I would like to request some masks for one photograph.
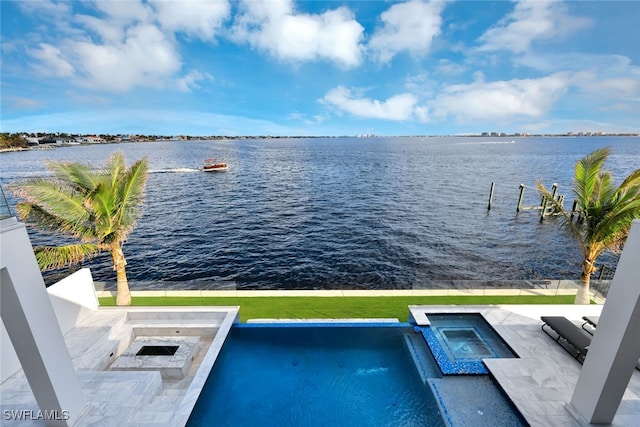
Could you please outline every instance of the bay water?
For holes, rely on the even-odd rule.
[[[131,289],[155,288],[316,289],[400,289],[427,288],[436,280],[505,280],[578,279],[580,271],[580,254],[576,241],[559,229],[556,217],[540,222],[538,211],[516,212],[520,184],[526,185],[524,205],[538,205],[541,199],[535,188],[536,178],[548,187],[557,182],[559,194],[565,195],[565,206],[571,208],[573,167],[578,159],[599,147],[610,146],[612,153],[604,168],[611,170],[617,184],[640,165],[640,137],[423,137],[244,139],[104,144],[74,146],[0,154],[0,182],[3,188],[21,178],[46,175],[45,160],[83,161],[99,166],[115,150],[123,151],[129,164],[147,155],[150,167],[145,204],[139,223],[124,246]],[[107,254],[83,264],[91,268],[94,280],[112,282],[116,279]],[[205,173],[199,170],[205,158],[215,157],[230,164],[227,172]],[[58,245],[64,240],[29,229],[33,245]],[[618,257],[607,253],[599,262],[614,268]],[[491,182],[496,182],[492,208],[487,210]],[[16,205],[15,197],[7,193],[10,205]]]

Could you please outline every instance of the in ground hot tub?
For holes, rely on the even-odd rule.
[[[422,333],[439,367],[444,375],[457,374],[487,374],[488,372],[482,360],[486,358],[511,358],[518,357],[489,324],[480,313],[448,313],[444,314],[427,314],[429,326],[416,326],[416,332]]]

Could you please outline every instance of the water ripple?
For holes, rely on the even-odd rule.
[[[573,165],[579,157],[599,147],[611,144],[614,153],[608,166],[618,179],[632,171],[640,162],[637,138],[523,139],[501,145],[471,138],[394,138],[356,139],[326,139],[203,141],[84,146],[38,152],[2,153],[2,185],[27,176],[42,175],[44,158],[75,161],[90,158],[100,162],[116,149],[123,150],[129,162],[148,155],[151,168],[144,214],[124,247],[128,262],[128,275],[135,289],[137,282],[151,287],[176,286],[176,282],[207,282],[232,283],[240,289],[404,289],[420,287],[432,280],[576,278],[579,271],[579,255],[575,243],[559,231],[553,219],[540,223],[535,213],[514,214],[520,182],[532,186],[537,178],[547,183],[558,182],[566,192],[570,186]],[[213,155],[230,163],[229,171],[219,174],[197,173],[202,160]],[[108,257],[102,256],[89,263],[96,280],[114,280]],[[497,181],[493,210],[486,212],[489,184]],[[30,230],[33,244],[51,244],[51,238]],[[528,189],[525,204],[537,204],[537,195]],[[616,256],[606,255],[603,261],[615,264]]]

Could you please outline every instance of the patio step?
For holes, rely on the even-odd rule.
[[[423,338],[417,334],[405,334],[405,342],[412,358],[415,366],[424,384],[426,384],[429,378],[439,378],[443,376],[437,365]]]
[[[450,427],[463,427],[467,426],[482,427],[495,427],[495,420],[501,420],[500,425],[505,427],[514,426],[523,426],[527,424],[513,410],[509,402],[504,399],[503,394],[499,387],[493,382],[489,376],[447,376],[449,377],[431,379],[427,381],[435,397],[445,423]]]

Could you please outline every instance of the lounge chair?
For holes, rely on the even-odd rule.
[[[582,324],[582,328],[586,331],[592,335],[599,321],[599,316],[583,316],[584,323]],[[640,370],[640,360],[639,358],[636,364],[636,369]],[[588,325],[589,327],[586,326]]]
[[[582,329],[583,329],[592,336],[599,320],[599,316],[584,316],[581,318],[585,321],[582,325]]]
[[[571,354],[581,363],[583,363],[591,343],[592,336],[583,331],[583,329],[564,317],[552,316],[544,316],[540,318],[543,321],[542,330],[562,346],[567,351]],[[548,329],[553,330],[553,334]]]

